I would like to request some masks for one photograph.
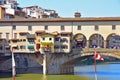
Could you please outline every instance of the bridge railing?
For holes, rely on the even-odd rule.
[[[99,48],[83,48],[83,52],[95,52],[93,51],[102,52],[111,52],[109,53],[116,52],[120,52],[120,49],[111,49]]]

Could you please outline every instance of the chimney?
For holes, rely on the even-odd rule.
[[[80,18],[81,16],[82,15],[78,12],[75,12],[74,16],[76,17],[74,18]]]

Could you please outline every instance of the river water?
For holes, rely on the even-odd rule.
[[[97,75],[97,80],[120,80],[120,64],[99,64],[101,65],[97,65],[96,73]],[[77,75],[85,76],[90,78],[90,80],[95,80],[95,74],[94,69],[94,65],[89,65],[85,66],[75,66],[74,69],[74,74]]]
[[[101,65],[97,65],[97,80],[120,80],[120,64],[99,64]],[[74,69],[74,75],[81,76],[88,78],[87,80],[95,80],[94,65],[87,65],[85,66],[75,66]],[[60,78],[57,80],[60,80],[64,78],[66,78],[63,80],[77,80],[79,79],[74,79],[77,77],[75,76],[71,76],[70,74],[70,79],[68,77],[68,75],[61,76],[61,75],[52,75],[50,76],[54,76],[53,79],[46,79],[49,80],[54,80],[55,77],[56,76],[58,77],[56,78]],[[43,73],[42,72],[41,68],[38,68],[32,69],[31,68],[24,71],[27,71],[23,73],[29,74],[30,73],[35,74],[35,73],[39,74]],[[8,74],[4,73],[5,74],[0,73],[0,80],[2,76],[3,77],[6,78],[7,77],[11,77],[11,73]],[[22,73],[19,71],[23,71],[21,70],[17,70],[17,72]],[[4,78],[3,80],[5,80]],[[42,80],[44,80],[43,78]],[[82,80],[81,78],[80,80]],[[23,77],[24,79],[24,76]]]

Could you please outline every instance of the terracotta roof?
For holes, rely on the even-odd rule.
[[[19,34],[28,34],[28,32],[19,32]]]
[[[43,30],[39,30],[35,31],[35,33],[45,33],[45,31]]]
[[[15,19],[17,18],[11,19],[0,19],[0,23],[4,22],[8,22],[6,23],[11,22],[83,22],[96,21],[120,21],[120,17],[81,17],[79,18],[51,18],[53,19],[49,18],[43,18],[39,19],[29,18],[23,18]]]
[[[72,32],[62,32],[59,34],[72,34]]]
[[[60,34],[56,31],[55,31],[50,34],[56,35]]]

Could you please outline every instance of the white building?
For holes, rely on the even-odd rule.
[[[28,7],[24,7],[23,10],[27,15],[27,18],[54,18],[58,17],[58,14],[54,11],[56,10],[52,10],[44,9],[38,6],[30,6]]]

